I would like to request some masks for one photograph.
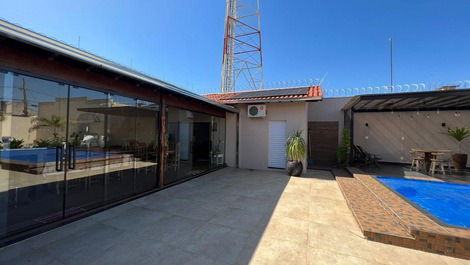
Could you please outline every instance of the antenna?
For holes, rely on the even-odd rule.
[[[222,67],[222,79],[220,92],[232,92],[236,90],[255,90],[263,88],[262,56],[260,23],[259,0],[226,0],[226,15]]]
[[[390,90],[392,94],[393,92],[393,39],[391,38],[389,39],[390,45]]]

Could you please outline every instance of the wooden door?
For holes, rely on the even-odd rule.
[[[309,122],[308,127],[308,167],[334,167],[337,163],[337,156],[336,154],[338,146],[338,135],[339,125],[337,121],[323,121],[319,122]]]

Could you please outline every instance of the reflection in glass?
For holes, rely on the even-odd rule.
[[[108,120],[107,137],[107,141],[106,145],[110,156],[110,163],[107,169],[106,180],[107,189],[106,200],[114,200],[134,194],[134,176],[136,144],[136,99],[117,95],[111,95],[108,107],[106,111]],[[115,164],[116,158],[120,163]]]
[[[0,172],[0,236],[2,236],[54,221],[62,218],[64,166],[62,158],[66,124],[68,86],[48,81],[11,73],[0,73],[0,90],[1,104],[0,127],[1,131]]]
[[[134,145],[135,169],[136,169],[135,192],[142,192],[157,187],[158,161],[159,158],[158,151],[159,134],[157,126],[160,108],[159,105],[148,101],[138,100],[137,102],[136,117],[136,139]]]
[[[195,175],[202,173],[210,169],[223,166],[224,161],[225,137],[225,119],[211,116],[209,115],[171,107],[168,108],[167,121],[168,125],[166,139],[167,143],[166,154],[165,177],[165,184],[170,183]]]
[[[70,87],[69,113],[67,155],[66,192],[66,215],[72,215],[103,204],[105,195],[105,176],[107,161],[110,156],[106,153],[105,144],[106,119],[105,114],[102,110],[107,108],[108,100],[107,94],[83,88],[75,87]]]
[[[225,118],[216,117],[212,117],[211,142],[211,168],[223,167],[225,162]]]

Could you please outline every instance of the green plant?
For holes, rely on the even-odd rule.
[[[342,134],[342,141],[337,151],[337,156],[339,164],[344,167],[348,165],[349,160],[350,144],[351,140],[350,135],[350,130],[346,128],[344,128]]]
[[[19,149],[23,147],[24,140],[23,139],[19,139],[13,138],[10,142],[10,149]]]
[[[60,116],[52,115],[50,119],[45,117],[35,117],[32,121],[33,125],[32,126],[29,130],[31,131],[36,130],[38,130],[42,128],[48,128],[52,129],[53,135],[54,138],[58,138],[58,130],[62,131],[65,127],[65,123]]]
[[[297,130],[292,133],[292,134],[288,139],[286,145],[286,151],[288,159],[288,160],[295,161],[300,161],[304,159],[306,155],[306,145],[305,141],[302,136],[302,130]]]
[[[450,136],[455,139],[458,143],[459,148],[459,152],[461,152],[461,142],[467,138],[470,137],[470,131],[469,129],[464,127],[460,128],[456,127],[455,129],[448,128],[447,133]]]
[[[38,140],[34,140],[34,144],[33,146],[37,148],[40,147],[38,148],[44,147],[48,147],[52,146],[52,144],[50,140],[46,139],[40,139]]]

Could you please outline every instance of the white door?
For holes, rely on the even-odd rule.
[[[269,121],[269,142],[268,167],[273,168],[285,168],[286,164],[286,156],[285,149],[287,136],[286,138],[286,121]]]

